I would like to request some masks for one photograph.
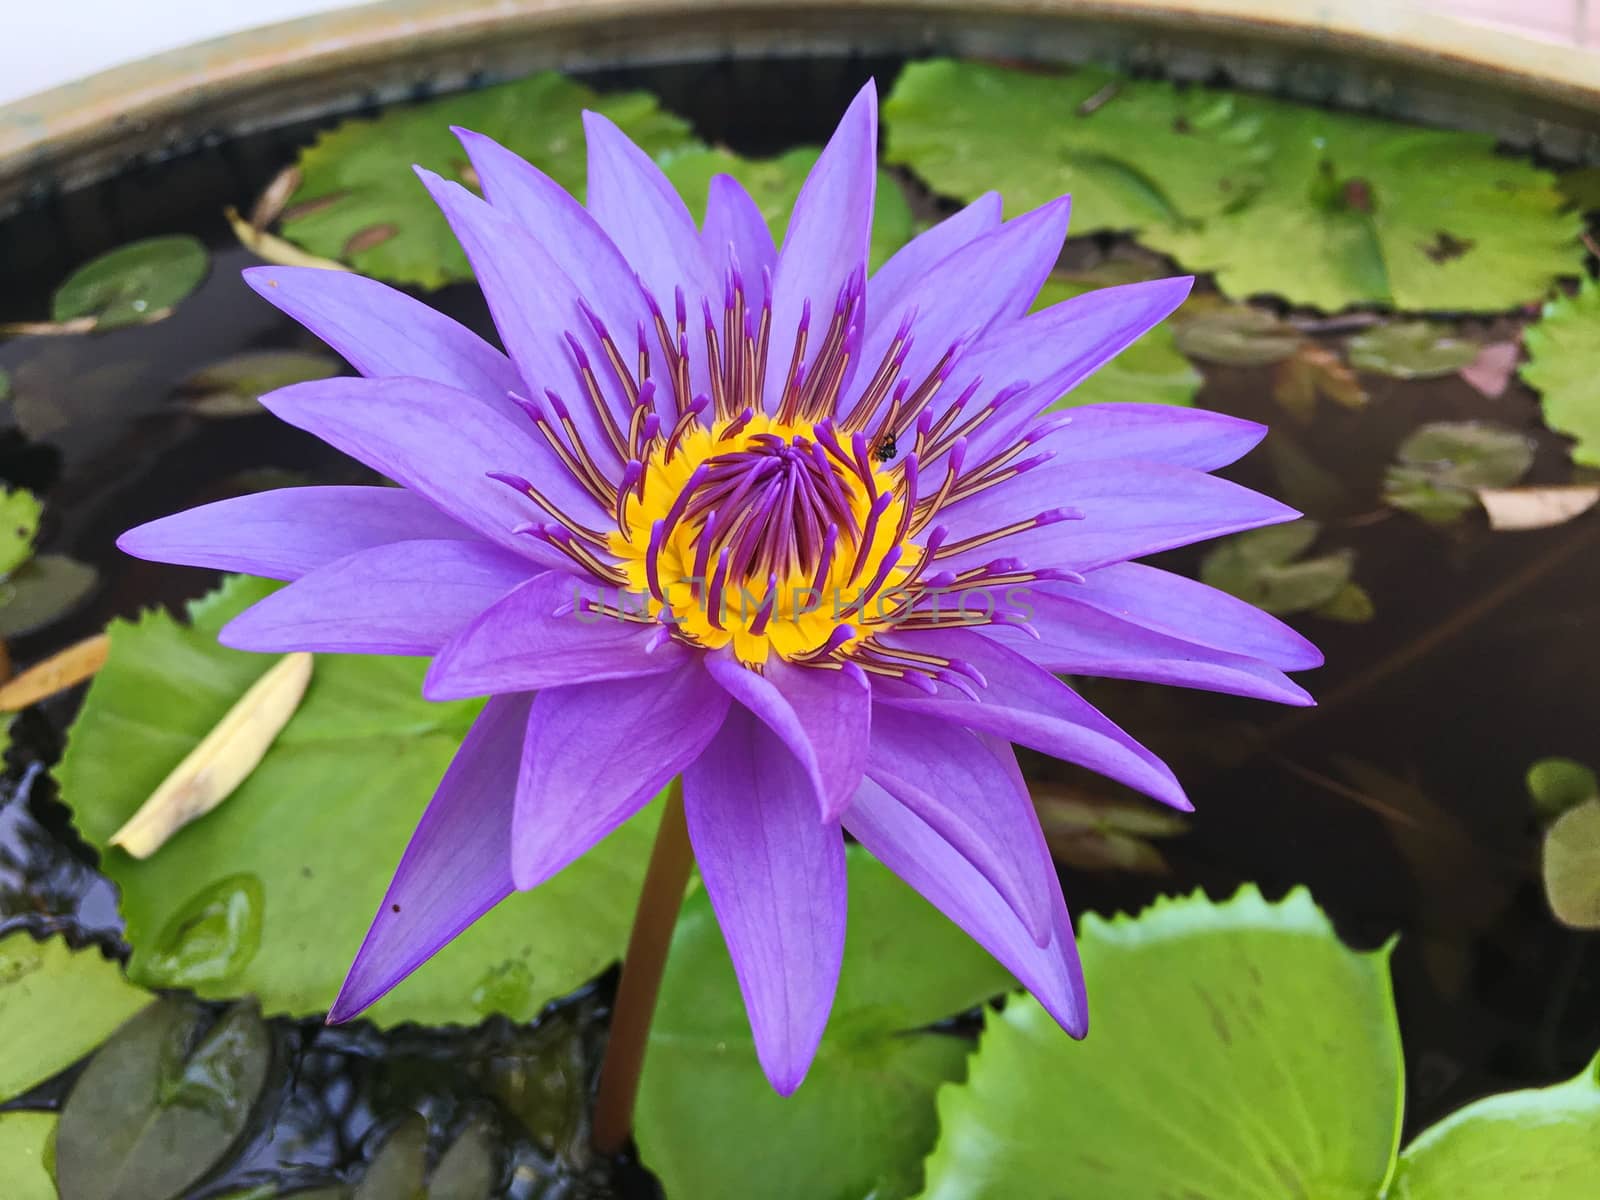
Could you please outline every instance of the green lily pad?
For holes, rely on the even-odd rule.
[[[216,645],[217,629],[276,585],[239,577],[191,608],[192,628],[160,612],[112,625],[110,661],[91,686],[58,772],[63,800],[74,808],[78,828],[102,853],[102,868],[118,886],[131,954],[129,976],[152,986],[188,986],[207,999],[255,993],[268,1012],[299,1016],[326,1011],[348,969],[420,815],[478,708],[476,701],[433,705],[420,698],[424,659],[320,655],[305,701],[250,777],[220,808],[188,826],[146,861],[107,846],[109,838],[273,661]],[[657,818],[654,805],[548,884],[510,897],[369,1010],[376,1022],[472,1023],[495,1011],[529,1021],[549,999],[583,984],[621,954]]]
[[[157,320],[197,288],[207,273],[210,258],[203,244],[189,235],[172,235],[142,240],[120,247],[85,264],[62,283],[53,296],[52,317],[58,323],[88,319],[96,329],[109,329]]]
[[[1600,210],[1600,166],[1588,166],[1568,170],[1561,173],[1558,178],[1561,191],[1573,205],[1586,212]]]
[[[18,637],[31,633],[71,614],[97,584],[98,573],[92,566],[62,555],[47,554],[33,557],[0,581],[0,638]]]
[[[16,1111],[0,1113],[0,1178],[6,1181],[8,1200],[58,1200],[58,1193],[51,1172],[54,1142],[58,1121],[56,1113]]]
[[[1172,326],[1165,323],[1154,328],[1058,401],[1051,409],[1106,402],[1132,401],[1191,406],[1204,378],[1178,350]],[[1047,307],[1103,286],[1091,278],[1055,274],[1047,279],[1034,305],[1035,310]]]
[[[423,1189],[427,1163],[427,1125],[420,1115],[413,1113],[404,1118],[384,1139],[355,1189],[351,1200],[424,1200]]]
[[[1547,899],[1556,918],[1571,929],[1600,930],[1600,796],[1595,796],[1562,813],[1545,832],[1542,856],[1542,874]]]
[[[1200,564],[1201,581],[1241,598],[1271,613],[1283,615],[1316,610],[1338,598],[1350,582],[1354,564],[1354,551],[1341,550],[1312,558],[1302,558],[1320,535],[1321,525],[1314,521],[1305,519],[1243,533],[1221,540],[1206,553]]]
[[[918,1187],[920,1161],[935,1139],[934,1094],[940,1083],[960,1078],[971,1043],[957,1036],[915,1031],[973,1006],[1012,985],[1009,977],[987,954],[865,852],[853,847],[849,854],[850,917],[839,993],[816,1060],[799,1091],[787,1099],[774,1093],[760,1071],[744,1009],[719,928],[703,890],[690,898],[676,929],[645,1064],[635,1128],[642,1161],[661,1178],[668,1200],[813,1200],[820,1196],[893,1198],[908,1196]]]
[[[32,557],[34,541],[44,505],[30,492],[24,489],[0,488],[0,578],[4,578]]]
[[[472,278],[468,263],[444,220],[410,168],[418,163],[448,178],[475,184],[466,155],[449,129],[457,125],[490,136],[535,164],[573,194],[583,193],[586,160],[580,113],[588,108],[606,115],[652,156],[693,143],[685,120],[660,109],[655,97],[641,91],[602,95],[559,74],[546,71],[518,81],[385,112],[375,120],[352,119],[321,135],[300,157],[301,182],[283,216],[282,235],[312,254],[347,262],[364,273],[393,282],[435,287]]]
[[[490,1200],[497,1181],[496,1150],[494,1139],[487,1124],[481,1120],[472,1120],[442,1154],[428,1184],[427,1200]]]
[[[1600,468],[1600,282],[1585,280],[1576,295],[1555,299],[1545,305],[1541,319],[1526,329],[1523,337],[1530,359],[1521,369],[1521,378],[1541,394],[1545,423],[1551,428],[1576,440],[1572,455],[1575,462]]]
[[[201,1036],[202,1008],[188,1000],[162,999],[131,1020],[97,1053],[74,1086],[62,1111],[57,1142],[57,1173],[62,1194],[77,1200],[166,1200],[184,1193],[224,1157],[240,1136],[262,1091],[272,1056],[272,1035],[252,1004],[235,1005]]]
[[[1547,819],[1555,817],[1589,800],[1600,798],[1600,780],[1592,769],[1572,759],[1553,757],[1537,761],[1530,766],[1525,780],[1537,814]]]
[[[15,1098],[79,1060],[152,999],[149,993],[124,980],[121,969],[93,947],[74,952],[60,936],[37,942],[26,932],[14,932],[0,939],[0,1044],[6,1048],[0,1058],[0,1102]]]
[[[1354,336],[1349,342],[1348,351],[1351,364],[1359,369],[1400,379],[1432,378],[1454,374],[1473,362],[1480,350],[1478,344],[1455,336],[1448,327],[1420,321],[1381,324]]]
[[[771,159],[747,159],[722,149],[690,147],[661,156],[662,169],[685,200],[697,221],[703,221],[711,180],[716,174],[731,174],[751,193],[776,242],[781,242],[794,203],[808,173],[820,154],[820,147],[797,147]],[[900,184],[890,172],[879,170],[870,247],[870,264],[875,269],[910,239],[914,229],[913,216]]]
[[[1375,605],[1366,590],[1353,581],[1349,581],[1331,598],[1310,611],[1326,619],[1351,624],[1368,623],[1375,615]]]
[[[1598,1059],[1572,1081],[1542,1089],[1531,1089],[1492,1096],[1464,1108],[1422,1133],[1403,1153],[1387,1200],[1586,1200],[1594,1194],[1595,1181],[1600,1178],[1600,1063]]]
[[[1535,445],[1522,433],[1485,422],[1447,421],[1424,424],[1405,439],[1397,451],[1397,462],[1385,472],[1384,502],[1434,523],[1447,523],[1478,506],[1477,488],[1501,488],[1516,483],[1532,465]]]
[[[1226,366],[1255,367],[1277,363],[1292,357],[1305,342],[1304,334],[1267,311],[1242,305],[1231,305],[1210,310],[1178,324],[1175,334],[1177,348],[1189,357]]]
[[[939,59],[906,68],[884,108],[890,161],[905,163],[939,192],[967,200],[993,187],[1022,209],[1071,192],[1076,233],[1124,229],[1194,270],[1215,272],[1220,289],[1232,296],[1271,294],[1328,310],[1369,302],[1416,310],[1502,310],[1539,297],[1559,275],[1572,273],[1579,222],[1549,173],[1497,152],[1490,136],[1425,129],[1254,96],[1122,77],[1087,67],[1060,75]]]
[[[1089,1038],[1072,1043],[1030,997],[990,1016],[965,1085],[939,1094],[940,1140],[927,1164],[926,1200],[997,1200],[1049,1196],[1126,1200],[1189,1196],[1257,1200],[1302,1196],[1328,1200],[1369,1200],[1382,1194],[1398,1145],[1403,1094],[1400,1041],[1388,970],[1388,950],[1359,955],[1341,944],[1330,923],[1302,888],[1274,905],[1249,886],[1225,904],[1213,904],[1202,895],[1162,900],[1136,918],[1083,919],[1079,942],[1094,1010]]]
[[[223,418],[255,415],[261,412],[259,396],[295,383],[325,378],[339,374],[342,368],[338,360],[325,353],[274,350],[243,353],[213,364],[189,376],[179,387],[180,400],[185,408],[202,416]]]

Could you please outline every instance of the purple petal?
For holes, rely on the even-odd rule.
[[[1033,803],[1009,744],[962,730],[936,729],[925,718],[882,705],[877,711],[868,775],[955,848],[1005,900],[1040,947],[1049,944],[1052,929],[1049,894],[1057,885],[1054,866],[1044,845]]]
[[[218,641],[233,648],[262,652],[308,651],[407,655],[432,655],[477,614],[526,580],[535,568],[526,560],[487,543],[456,541],[406,541],[366,549],[318,568],[242,612],[221,630]]]
[[[257,293],[318,336],[365,377],[418,377],[453,387],[504,409],[506,392],[519,386],[518,375],[506,356],[454,320],[398,290],[354,273],[312,268],[264,266],[244,270],[244,279]]]
[[[549,689],[536,694],[528,725],[511,835],[512,872],[518,889],[532,888],[570,864],[642,807],[701,753],[718,729],[729,706],[727,695],[701,668],[698,661],[692,660],[672,673],[632,680],[611,680]]]
[[[669,643],[648,649],[661,627],[579,612],[574,602],[596,600],[596,585],[576,577],[552,572],[529,581],[477,615],[441,650],[430,669],[422,691],[428,699],[437,701],[514,691],[528,691],[607,679],[622,679],[665,672],[679,667],[688,652],[679,643]],[[599,597],[615,603],[615,594]]]
[[[1087,1033],[1085,987],[1070,921],[1058,881],[1052,877],[1048,893],[1052,916],[1052,938],[1046,946],[1038,946],[1000,894],[961,854],[912,811],[871,781],[865,780],[844,819],[845,827],[862,845],[986,949],[1027,988],[1065,1031],[1079,1039]]]
[[[837,824],[819,821],[806,773],[777,737],[748,711],[735,705],[718,735],[684,775],[685,815],[704,884],[725,938],[749,1016],[758,1058],[774,1089],[790,1095],[802,1082],[819,1044],[835,994],[846,928],[846,871],[843,839]]]
[[[984,194],[965,207],[915,237],[892,256],[871,276],[868,288],[868,324],[876,323],[877,314],[897,309],[937,264],[970,242],[998,227],[1002,218],[1002,202],[999,193],[991,191]]]
[[[866,270],[876,183],[877,96],[871,80],[859,92],[808,175],[793,208],[775,271],[771,345],[765,395],[766,408],[773,409],[782,390],[803,308],[809,303],[813,328],[807,342],[813,354],[847,280]]]
[[[283,420],[314,435],[414,491],[486,538],[545,565],[569,566],[569,559],[542,543],[512,530],[543,513],[535,504],[485,474],[491,470],[514,470],[528,475],[547,497],[576,519],[600,521],[605,515],[541,444],[534,443],[532,427],[502,417],[455,390],[419,379],[370,380],[343,378],[292,385],[262,397],[262,404]]]
[[[873,688],[877,703],[940,719],[995,736],[1086,767],[1186,812],[1192,808],[1175,777],[1166,765],[1053,675],[993,639],[969,630],[945,629],[881,636],[886,643],[959,661],[975,669],[985,681],[975,700],[942,683],[931,696],[903,684],[883,680]]]
[[[1187,409],[1164,405],[1128,403],[1108,403],[1072,409],[1069,423],[1033,443],[1033,452],[1049,450],[1055,465],[1113,459],[1128,459],[1208,471],[1227,466],[1255,447],[1265,437],[1267,426],[1203,409]]]
[[[699,232],[689,210],[661,169],[608,118],[587,110],[582,116],[587,144],[587,208],[626,258],[649,293],[671,317],[676,288],[684,287],[691,314],[697,311],[701,296],[721,294],[703,253]]]
[[[317,486],[286,488],[227,499],[180,512],[128,530],[117,539],[118,548],[140,559],[250,574],[289,581],[351,553],[394,542],[420,539],[477,541],[478,536],[412,492],[392,487]]]
[[[731,176],[719,173],[711,181],[702,236],[706,260],[719,273],[727,268],[730,252],[736,258],[752,308],[762,302],[761,281],[764,272],[771,272],[776,266],[777,253],[770,230],[758,207],[741,184]]]
[[[509,833],[523,738],[531,696],[505,696],[491,699],[478,717],[446,773],[412,837],[363,944],[328,1015],[329,1022],[347,1021],[369,1006],[512,892]]]
[[[1141,626],[1075,599],[1069,589],[1077,585],[1064,585],[1055,590],[1020,588],[1026,612],[1027,631],[1009,626],[992,626],[984,631],[1039,665],[1055,673],[1139,680],[1197,688],[1300,706],[1314,704],[1313,699],[1278,670],[1259,660],[1209,648]]]
[[[1289,626],[1243,600],[1199,582],[1143,564],[1120,563],[1091,572],[1083,584],[1038,586],[1043,591],[1064,590],[1071,598],[1150,629],[1164,632],[1203,646],[1264,661],[1286,671],[1320,667],[1325,660],[1320,650]]]
[[[792,666],[779,660],[770,663],[763,674],[756,674],[727,655],[715,654],[706,656],[707,670],[735,699],[768,726],[796,757],[810,782],[824,820],[835,821],[856,790],[867,757],[871,726],[870,689],[861,675]]]
[[[939,560],[942,567],[960,570],[1002,557],[1016,557],[1036,568],[1063,568],[1081,572],[1235,532],[1296,519],[1301,514],[1268,497],[1231,482],[1193,470],[1140,461],[1110,460],[1037,468],[940,511],[939,521],[951,531],[952,541],[1004,528],[1063,507],[1079,510],[1083,517],[1042,525]]]

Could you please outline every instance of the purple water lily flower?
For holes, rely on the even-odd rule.
[[[680,774],[692,848],[731,953],[765,1073],[786,1094],[805,1077],[832,1005],[845,933],[845,831],[996,955],[1072,1035],[1086,1031],[1082,979],[1061,890],[1011,743],[1087,766],[1177,808],[1190,807],[1171,770],[1056,677],[1081,673],[1161,682],[1303,705],[1311,701],[1283,672],[1320,664],[1318,651],[1286,626],[1234,598],[1131,559],[1296,516],[1287,507],[1206,473],[1236,460],[1262,437],[1262,427],[1213,412],[1117,403],[1037,414],[1169,314],[1190,291],[1187,277],[1107,288],[1028,314],[1066,236],[1065,198],[1005,222],[991,193],[916,238],[869,277],[867,259],[876,172],[876,96],[860,92],[805,183],[779,251],[751,197],[729,176],[715,179],[701,228],[656,165],[604,117],[587,113],[588,205],[488,138],[457,130],[486,198],[419,169],[473,264],[507,354],[404,294],[357,275],[270,266],[247,271],[250,286],[338,350],[363,376],[297,384],[263,398],[267,408],[404,486],[295,488],[225,500],[147,524],[120,539],[131,555],[293,581],[231,622],[221,640],[238,648],[432,656],[428,698],[490,697],[425,814],[330,1015],[342,1020],[364,1009],[515,889],[533,888],[573,862]]]

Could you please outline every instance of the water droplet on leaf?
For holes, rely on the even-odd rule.
[[[244,968],[259,950],[265,898],[261,881],[250,873],[241,873],[217,881],[191,899],[164,926],[153,953],[135,964],[137,975],[155,986],[190,987],[223,981]]]

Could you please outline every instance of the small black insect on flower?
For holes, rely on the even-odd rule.
[[[885,436],[875,448],[874,457],[879,463],[885,463],[893,459],[897,453],[897,444],[895,435],[891,433]]]

